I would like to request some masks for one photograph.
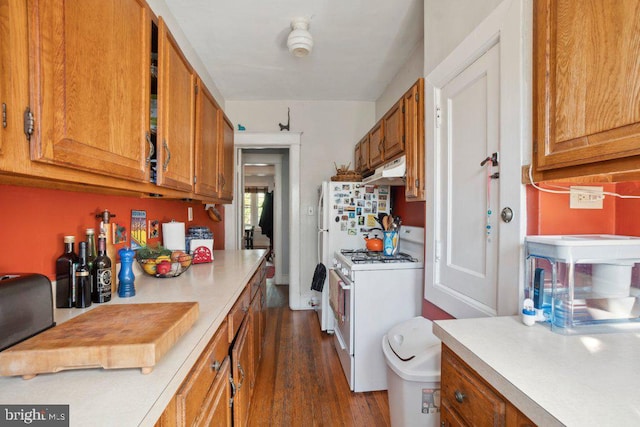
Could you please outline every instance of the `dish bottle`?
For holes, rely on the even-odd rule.
[[[101,234],[98,238],[98,255],[94,261],[92,273],[92,302],[97,303],[103,303],[111,300],[112,292],[112,281],[111,260],[106,253],[106,237]]]
[[[78,261],[78,257],[74,250],[75,236],[64,236],[64,253],[56,260],[56,308],[70,308],[74,307],[76,290],[75,279],[75,272]]]
[[[79,242],[79,249],[80,254],[79,258],[79,262],[75,272],[76,284],[76,290],[75,307],[80,308],[85,308],[91,306],[91,287],[90,270],[87,264],[87,242]]]

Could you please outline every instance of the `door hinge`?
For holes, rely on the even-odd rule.
[[[7,118],[6,107],[6,103],[2,103],[2,124],[3,128],[6,128],[7,126]]]
[[[193,184],[197,184],[197,176],[194,175],[193,180]]]
[[[538,146],[536,141],[534,141],[533,144],[533,153],[537,153],[538,149]]]
[[[30,138],[34,131],[35,120],[33,114],[30,109],[30,107],[26,107],[23,118],[24,120],[24,127],[23,127],[25,135],[26,135],[27,141],[30,141]]]
[[[415,97],[415,101],[418,102],[419,102],[419,97],[420,99],[419,93],[416,93]]]
[[[436,107],[436,128],[438,128],[440,127],[441,119],[441,109],[440,107]]]

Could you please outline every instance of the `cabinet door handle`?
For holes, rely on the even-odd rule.
[[[230,372],[228,377],[231,387],[232,391],[231,395],[232,399],[235,395],[237,391],[235,384],[232,376]]]
[[[221,364],[219,361],[215,360],[214,361],[211,365],[211,369],[217,372],[220,370]]]
[[[244,306],[243,308],[242,306],[242,310],[245,314],[246,313],[249,311],[249,306]]]
[[[146,159],[146,165],[150,165],[151,160],[155,153],[155,149],[150,137],[150,133],[146,131],[146,140],[149,146],[149,153]]]
[[[463,403],[464,399],[465,399],[466,395],[461,392],[462,391],[457,390],[454,392],[454,396],[457,402],[462,403]]]
[[[166,139],[163,139],[163,146],[167,153],[165,162],[163,164],[163,171],[166,171],[171,158],[171,154],[168,146],[166,142]]]
[[[245,378],[245,374],[243,369],[240,363],[238,362],[237,366],[239,371],[241,375],[240,381],[238,385],[237,386],[237,390],[240,390],[244,382]]]

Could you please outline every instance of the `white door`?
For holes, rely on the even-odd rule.
[[[521,167],[530,153],[523,148],[530,147],[530,72],[531,47],[529,43],[524,43],[530,34],[530,4],[525,0],[504,0],[425,80],[425,122],[427,190],[427,207],[425,251],[425,299],[456,318],[517,314],[523,293],[523,242],[526,229],[526,190],[521,181]],[[481,167],[481,162],[496,153],[498,166],[490,161]],[[511,218],[505,221],[500,216],[503,210],[512,212]]]
[[[496,45],[441,89],[440,114],[441,167],[439,181],[441,190],[438,202],[441,209],[441,218],[439,222],[439,268],[440,284],[452,292],[469,299],[471,304],[477,304],[482,311],[492,314],[496,313],[497,251],[499,229],[496,225],[495,213],[498,206],[498,180],[487,177],[499,170],[499,166],[492,166],[491,160],[481,165],[486,158],[499,151],[499,45]]]

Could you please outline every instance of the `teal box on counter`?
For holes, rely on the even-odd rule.
[[[525,297],[533,300],[535,309],[541,314],[538,318],[549,322],[552,331],[564,334],[611,332],[640,328],[640,238],[614,235],[565,235],[561,236],[527,236],[525,240],[526,256],[526,276]]]

